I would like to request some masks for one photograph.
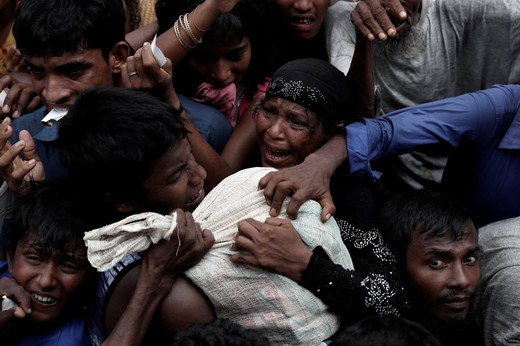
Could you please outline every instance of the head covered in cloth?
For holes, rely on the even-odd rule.
[[[315,113],[318,119],[323,125],[326,133],[331,134],[336,133],[349,123],[355,120],[350,88],[344,74],[328,62],[317,59],[298,59],[286,63],[276,71],[266,91],[265,99],[276,97],[284,99],[298,104]]]

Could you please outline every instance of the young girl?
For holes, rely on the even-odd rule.
[[[212,106],[222,111],[233,126],[240,120],[256,96],[264,93],[274,68],[274,57],[276,50],[273,43],[270,20],[262,1],[246,0],[239,1],[231,10],[218,16],[207,27],[200,27],[200,17],[209,17],[210,11],[202,9],[201,5],[208,6],[208,2],[184,0],[178,1],[159,0],[156,5],[156,11],[160,33],[171,30],[180,36],[181,46],[189,51],[181,61],[171,57],[174,65],[174,79],[175,89],[181,94],[190,96],[198,101]],[[186,14],[187,26],[184,20],[176,19]],[[191,31],[190,36],[185,33]],[[198,31],[202,35],[195,35]]]

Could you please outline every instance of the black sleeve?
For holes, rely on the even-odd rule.
[[[356,320],[369,315],[383,315],[387,314],[398,315],[404,314],[409,306],[406,292],[402,284],[394,257],[384,243],[382,236],[376,229],[366,230],[360,230],[343,221],[338,221],[341,231],[343,241],[348,249],[354,264],[355,270],[348,270],[333,262],[322,248],[318,246],[313,251],[313,255],[300,281],[300,285],[310,291],[328,305],[333,312],[342,313],[347,320],[351,317]]]

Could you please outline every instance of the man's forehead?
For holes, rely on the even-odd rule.
[[[64,52],[60,55],[51,55],[44,57],[38,57],[25,55],[24,57],[25,61],[32,65],[41,66],[58,66],[77,63],[84,63],[99,59],[103,57],[101,49],[90,49],[78,48],[78,50],[73,52]]]
[[[474,227],[467,227],[461,237],[455,238],[452,232],[445,232],[444,234],[437,236],[433,236],[427,233],[413,233],[409,244],[409,248],[421,248],[426,252],[431,249],[447,250],[455,248],[461,249],[475,249],[478,245],[478,237]]]

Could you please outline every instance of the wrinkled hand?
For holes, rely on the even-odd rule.
[[[9,187],[15,194],[20,195],[25,193],[28,182],[32,180],[37,181],[41,181],[45,179],[45,175],[43,165],[37,153],[35,143],[28,131],[22,130],[19,134],[20,140],[13,145],[10,144],[9,139],[12,133],[11,121],[9,118],[5,118],[0,125],[0,171],[4,179],[7,183]],[[22,151],[25,159],[23,159],[19,156]]]
[[[235,238],[235,243],[232,247],[233,250],[247,250],[250,254],[243,253],[231,255],[231,260],[235,262],[245,263],[254,266],[260,267],[265,269],[288,277],[297,282],[299,281],[311,258],[312,252],[303,242],[294,228],[290,220],[277,218],[269,218],[263,223],[250,218],[239,222],[238,227],[239,231]]]
[[[23,56],[20,51],[16,48],[16,45],[12,45],[7,52],[5,56],[5,63],[6,69],[10,72],[27,72],[27,67],[24,61]]]
[[[0,90],[7,90],[7,95],[1,109],[2,116],[11,116],[16,118],[22,115],[33,111],[39,107],[41,103],[41,99],[36,93],[31,83],[22,82],[10,75],[4,75],[0,80]]]
[[[311,199],[319,202],[322,208],[321,219],[324,223],[334,214],[336,210],[330,191],[330,178],[333,173],[323,169],[325,166],[320,164],[319,157],[315,156],[312,160],[305,160],[301,164],[269,173],[259,181],[259,188],[264,190],[264,194],[267,204],[271,206],[270,215],[274,217],[279,215],[284,200],[288,195],[292,196],[287,208],[287,213],[290,218],[296,218],[300,207],[303,203]]]
[[[177,209],[177,227],[169,240],[162,240],[157,244],[150,247],[147,251],[143,253],[143,262],[142,267],[150,277],[151,282],[155,284],[158,282],[163,282],[167,285],[171,285],[176,275],[198,263],[214,244],[215,240],[213,235],[209,230],[200,230],[200,225],[196,223],[191,214],[180,209]]]
[[[132,89],[145,90],[150,90],[164,101],[169,101],[175,93],[172,82],[172,64],[168,58],[165,65],[161,67],[153,55],[150,43],[145,42],[142,48],[138,49],[134,56],[128,57],[126,63],[121,66],[121,77],[124,87]]]
[[[12,279],[4,277],[0,279],[0,299],[1,301],[1,296],[5,295],[14,301],[18,305],[6,311],[0,311],[0,331],[3,331],[7,326],[9,322],[13,317],[18,318],[23,318],[31,312],[30,303],[30,297],[28,293],[19,285]]]
[[[371,41],[377,37],[380,40],[386,40],[388,36],[391,37],[395,37],[397,33],[396,28],[393,23],[401,21],[407,18],[407,15],[404,8],[399,0],[363,0],[358,2],[355,9],[351,14],[351,20],[361,34],[367,39]]]

